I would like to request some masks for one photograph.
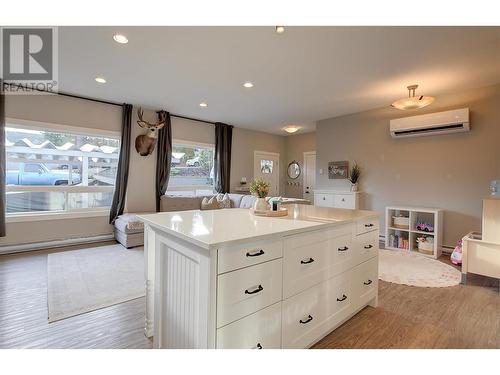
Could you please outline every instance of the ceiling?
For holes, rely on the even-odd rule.
[[[155,109],[162,108],[173,113],[213,121],[220,121],[240,127],[284,135],[281,129],[288,124],[302,125],[301,132],[315,130],[315,121],[384,106],[407,95],[406,86],[415,83],[421,85],[416,93],[435,96],[437,102],[441,94],[500,82],[500,27],[287,27],[283,34],[276,34],[274,27],[60,27],[59,32],[59,79],[61,91],[121,102],[127,102]],[[120,45],[111,38],[116,33],[126,34],[129,44]],[[99,84],[94,81],[95,76],[106,77],[107,84]],[[256,85],[248,90],[241,86],[247,80]],[[207,102],[209,107],[201,108],[199,102]]]

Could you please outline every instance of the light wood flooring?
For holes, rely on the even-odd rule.
[[[420,288],[380,282],[379,293],[379,307],[375,309],[368,307],[316,344],[313,348],[500,348],[500,298],[497,280],[474,276],[468,278],[468,285],[445,288]],[[47,320],[47,254],[58,250],[48,250],[21,254],[0,256],[0,348],[151,348],[152,342],[143,335],[144,313],[144,298],[134,300],[49,324]]]

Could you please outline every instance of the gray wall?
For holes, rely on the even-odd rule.
[[[288,164],[294,160],[298,162],[301,168],[301,174],[297,179],[291,180],[286,174],[286,181],[297,182],[299,186],[285,184],[285,196],[288,197],[303,198],[303,165],[304,161],[303,152],[316,151],[316,135],[314,131],[309,133],[292,135],[285,138],[286,158],[284,166],[286,171]]]
[[[363,208],[383,211],[387,205],[402,205],[436,207],[444,209],[444,244],[451,247],[467,232],[481,229],[482,198],[487,195],[490,180],[500,179],[500,84],[473,90],[437,97],[435,103],[419,111],[401,111],[386,107],[317,122],[317,188],[350,189],[347,181],[329,180],[327,174],[328,161],[341,160],[356,160],[363,170],[359,189],[363,192]],[[392,139],[389,132],[389,120],[397,118],[458,108],[469,107],[472,131],[467,133],[400,139]],[[318,174],[321,167],[324,171],[323,175]]]

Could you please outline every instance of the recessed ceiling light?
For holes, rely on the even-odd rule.
[[[276,26],[276,32],[279,33],[284,33],[285,29],[285,27],[283,26]]]
[[[290,125],[285,127],[284,126],[283,130],[291,134],[297,132],[302,127],[295,125]]]
[[[246,88],[250,88],[254,87],[254,84],[252,82],[248,81],[246,82],[242,85]]]
[[[206,107],[209,105],[205,102],[202,102],[198,105],[201,107]]]
[[[103,84],[107,82],[106,79],[105,79],[102,77],[97,77],[96,76],[95,81],[101,84]]]
[[[121,34],[115,34],[114,36],[113,34],[113,39],[118,43],[122,44],[126,44],[128,43],[128,39],[125,35]]]
[[[430,104],[434,101],[434,97],[420,95],[418,96],[415,95],[415,91],[418,87],[418,85],[413,85],[407,86],[408,92],[408,97],[400,99],[392,103],[391,106],[398,109],[402,110],[417,109],[422,108]]]

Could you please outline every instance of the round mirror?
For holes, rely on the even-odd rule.
[[[301,171],[300,166],[297,161],[294,160],[288,165],[287,172],[289,178],[294,179],[298,178],[300,175]]]

